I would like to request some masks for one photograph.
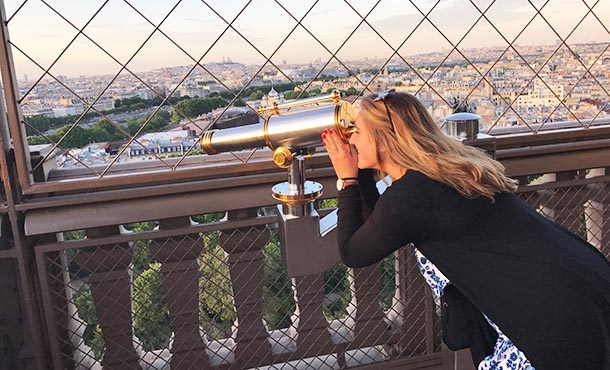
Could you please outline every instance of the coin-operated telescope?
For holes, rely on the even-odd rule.
[[[331,213],[321,220],[312,203],[322,195],[323,188],[321,184],[306,180],[304,160],[316,147],[321,145],[321,133],[327,129],[335,129],[343,139],[347,139],[352,131],[355,114],[353,106],[347,101],[342,101],[339,92],[335,90],[331,94],[258,108],[258,113],[264,117],[263,123],[218,130],[211,130],[204,132],[200,140],[201,149],[209,154],[267,147],[272,150],[274,163],[281,168],[288,169],[288,181],[277,184],[271,188],[273,197],[281,203],[278,207],[281,219],[280,230],[282,252],[288,275],[292,277],[320,273],[339,262],[339,257],[335,234],[336,212]]]

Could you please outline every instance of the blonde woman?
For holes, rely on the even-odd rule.
[[[503,173],[503,166],[478,149],[466,146],[442,133],[422,105],[413,95],[391,91],[364,97],[348,144],[333,130],[323,132],[322,138],[338,178],[338,244],[343,261],[347,266],[360,267],[373,264],[405,245],[414,243],[420,269],[435,294],[447,300],[452,308],[457,301],[461,315],[471,328],[468,338],[453,337],[454,321],[444,322],[448,336],[443,340],[469,346],[478,369],[533,369],[539,370],[578,369],[610,370],[610,263],[597,249],[560,226],[549,221],[512,195],[518,184]],[[377,192],[372,172],[370,168],[392,178],[391,186],[380,196]]]

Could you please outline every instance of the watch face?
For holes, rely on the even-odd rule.
[[[338,191],[343,190],[344,186],[344,180],[343,180],[339,178],[336,183],[336,187]]]

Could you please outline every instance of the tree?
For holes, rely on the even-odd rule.
[[[75,126],[67,135],[60,144],[61,147],[66,149],[73,148],[79,148],[84,146],[89,143],[89,134],[88,130],[79,126]],[[70,126],[67,125],[57,130],[50,136],[53,141],[57,143],[70,129]]]
[[[49,117],[42,115],[37,115],[25,119],[25,126],[27,135],[38,135],[39,133],[43,133],[47,131],[51,126],[51,120]]]
[[[260,90],[257,90],[253,92],[249,95],[249,100],[259,100],[263,97],[264,93],[264,92]]]
[[[132,96],[134,97],[125,98],[120,101],[120,106],[131,106],[135,104],[142,103],[146,105],[147,105],[145,101],[145,100],[138,96]]]
[[[237,107],[241,107],[246,106],[246,103],[240,98],[236,99],[233,103],[233,106]]]
[[[153,115],[155,116],[151,118],[146,127],[146,131],[149,132],[160,131],[166,128],[170,123],[170,113],[164,110],[159,110]]]
[[[100,359],[105,345],[103,338],[102,338],[97,316],[90,289],[88,285],[82,285],[80,289],[75,294],[73,298],[80,319],[84,321],[86,325],[83,334],[83,339],[86,345],[87,345],[93,349],[95,359]]]
[[[384,309],[389,309],[391,306],[395,291],[395,278],[396,274],[395,267],[395,258],[393,254],[392,254],[382,260],[381,267],[380,299]]]
[[[136,119],[131,118],[127,119],[127,130],[132,136],[136,134],[140,128],[142,123],[143,123],[141,119]]]
[[[469,105],[468,99],[464,99],[463,101],[459,101],[457,97],[454,97],[451,102],[450,104],[452,108],[454,113],[466,112],[471,113],[473,112],[473,108]]]
[[[178,112],[176,109],[173,109],[171,112],[171,122],[173,123],[177,123],[181,121],[183,117]]]
[[[348,277],[348,271],[346,266],[342,264],[339,264],[327,270],[324,274],[324,291],[325,295],[340,297],[339,299],[332,301],[328,306],[323,308],[325,314],[328,319],[335,319],[345,317],[347,304],[348,305],[351,294],[349,287]]]
[[[150,240],[136,240],[133,245],[133,254],[132,265],[133,273],[135,277],[139,276],[142,272],[148,269],[154,261],[153,260],[149,248]],[[147,222],[143,222],[125,225],[125,228],[135,233],[154,230],[157,224],[158,223],[149,221]]]
[[[217,96],[210,98],[195,98],[191,99],[183,100],[175,104],[175,108],[187,117],[194,118],[202,114],[211,112],[214,109],[227,105],[227,101],[221,97]]]
[[[109,140],[103,140],[108,141],[121,140],[126,138],[125,134],[113,123],[108,120],[104,118],[95,123],[94,128],[105,131],[109,136]]]
[[[113,141],[112,137],[108,132],[103,129],[99,127],[93,127],[88,130],[89,136],[92,140],[96,142],[100,142]]]
[[[27,136],[27,139],[28,145],[36,145],[47,144],[51,144],[51,142],[46,137],[42,136]]]
[[[263,288],[265,312],[265,320],[267,324],[267,329],[272,330],[289,327],[292,324],[291,319],[292,314],[295,310],[295,306],[291,281],[288,277],[282,261],[279,237],[275,234],[263,249],[266,259],[264,284]]]
[[[135,103],[128,106],[130,111],[134,111],[144,109],[148,107],[148,106],[146,103],[142,102],[137,102],[139,103]]]
[[[135,335],[139,338],[145,351],[150,351],[164,347],[167,343],[171,334],[168,311],[165,301],[165,296],[161,284],[161,280],[159,271],[160,263],[153,263],[135,279],[133,283],[134,331]]]
[[[351,96],[358,95],[359,91],[354,87],[350,87],[344,91],[346,97],[347,96]]]
[[[286,99],[295,99],[299,98],[300,99],[309,97],[309,93],[305,91],[299,90],[295,90],[286,92],[285,93],[284,95]]]
[[[228,336],[236,316],[233,304],[231,282],[228,266],[225,260],[224,250],[220,246],[218,232],[211,232],[203,235],[203,252],[200,257],[200,281],[199,279],[200,290],[199,299],[201,303],[200,309],[202,325],[206,330],[209,336],[215,339]]]
[[[222,91],[218,94],[220,94],[220,97],[226,100],[231,100],[235,97],[235,93],[230,91]]]

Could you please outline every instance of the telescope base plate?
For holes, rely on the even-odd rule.
[[[294,186],[287,182],[279,183],[272,187],[273,198],[284,204],[293,205],[311,203],[322,195],[323,191],[323,186],[319,183],[311,181],[305,181],[302,193],[294,190]]]

